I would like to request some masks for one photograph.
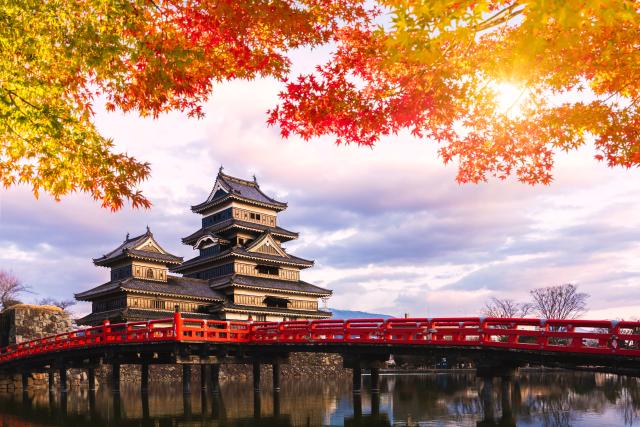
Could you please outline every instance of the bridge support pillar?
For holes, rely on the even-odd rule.
[[[120,387],[121,383],[120,378],[120,364],[118,363],[113,363],[112,366],[112,392],[115,393],[119,393],[120,391]]]
[[[352,369],[353,381],[353,393],[358,393],[358,395],[361,391],[362,381],[362,370],[361,365],[357,364],[355,365],[354,365]]]
[[[276,391],[276,392],[273,393],[273,414],[275,418],[280,417],[281,413],[280,397],[280,393]]]
[[[112,396],[113,406],[113,411],[114,421],[116,421],[115,425],[119,425],[118,421],[121,419],[122,406],[120,393],[116,393]]]
[[[21,372],[21,378],[22,388],[23,392],[28,390],[28,383],[29,375],[29,371],[25,370]]]
[[[147,363],[142,363],[141,366],[141,392],[146,393],[148,392],[149,382],[149,364]]]
[[[68,390],[67,381],[67,370],[65,365],[62,365],[59,370],[60,386],[60,391],[65,394]]]
[[[210,366],[206,364],[202,364],[201,366],[200,364],[200,378],[201,388],[202,390],[206,390],[208,388],[208,384],[210,379],[210,375],[208,373],[209,367]]]
[[[94,391],[96,390],[96,386],[95,369],[93,366],[89,366],[87,370],[88,384],[89,391]]]
[[[184,415],[187,419],[188,420],[192,415],[192,400],[191,402],[192,397],[190,393],[183,393],[183,411]]]
[[[148,392],[147,394],[144,390],[141,394],[141,398],[142,414],[143,420],[148,420],[150,415],[149,406],[149,397]],[[147,424],[142,424],[145,425],[149,425]]]
[[[253,387],[255,392],[259,392],[260,390],[260,379],[261,374],[260,369],[260,363],[258,362],[253,362]]]
[[[372,393],[371,398],[371,411],[372,415],[376,416],[380,415],[380,394],[378,393]]]
[[[49,391],[51,391],[55,390],[55,369],[51,366],[50,366],[48,374],[48,383]]]
[[[279,392],[280,390],[280,363],[275,361],[272,365],[273,373],[273,391],[275,392]]]
[[[253,399],[254,407],[254,418],[257,419],[261,418],[262,409],[261,398],[261,394],[260,396],[259,390],[255,390],[254,393]]]
[[[183,393],[188,395],[191,391],[191,365],[185,364],[183,366],[182,364],[183,376]]]
[[[353,402],[354,418],[358,418],[362,417],[362,397],[361,393],[357,392],[359,393],[354,392],[352,396],[353,398]]]
[[[494,410],[495,406],[493,386],[493,377],[482,377],[482,387],[480,393],[481,403],[483,411],[483,423],[486,423],[488,425],[493,425],[495,418],[495,412]]]
[[[219,379],[220,369],[220,365],[218,364],[213,364],[210,368],[211,389],[213,393],[219,393],[220,389]]]
[[[376,367],[372,367],[370,370],[371,376],[371,392],[375,394],[379,393],[380,391],[380,387],[379,383],[380,377],[380,369]]]
[[[501,383],[501,407],[502,411],[501,420],[501,425],[511,427],[511,426],[515,427],[516,423],[515,418],[513,412],[513,379],[508,377],[506,378],[503,377]]]

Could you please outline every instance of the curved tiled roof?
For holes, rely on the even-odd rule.
[[[116,309],[107,311],[90,313],[88,315],[77,320],[77,324],[84,325],[95,324],[118,316],[130,320],[134,319],[149,320],[156,319],[171,318],[173,314],[173,310],[155,310],[135,308],[125,308],[123,309]],[[200,318],[205,319],[212,317],[208,314],[204,313],[184,312],[184,317],[195,318]]]
[[[134,249],[146,240],[151,239],[159,248],[160,246],[155,240],[151,231],[147,227],[147,232],[141,235],[131,238],[127,237],[124,242],[115,249],[101,257],[93,259],[94,264],[100,266],[108,266],[117,261],[130,257],[160,262],[168,264],[178,264],[182,262],[183,258],[167,253],[156,252]]]
[[[172,276],[168,276],[167,282],[161,282],[132,278],[127,278],[122,280],[109,282],[81,293],[75,294],[75,298],[81,300],[90,300],[96,297],[118,291],[130,291],[143,293],[147,292],[149,293],[171,295],[179,297],[205,299],[219,301],[224,301],[224,296],[220,293],[211,289],[207,281],[203,280]]]
[[[333,291],[302,281],[291,281],[258,277],[243,275],[233,274],[210,280],[210,286],[214,289],[221,289],[230,286],[236,286],[252,288],[258,288],[272,290],[278,290],[286,292],[300,292],[319,295],[331,295]]]
[[[247,313],[258,312],[269,313],[279,315],[296,315],[313,318],[313,317],[328,318],[332,316],[331,312],[319,310],[305,310],[285,308],[267,307],[261,307],[233,304],[227,304],[222,307],[220,311],[237,311]]]
[[[304,259],[288,254],[288,257],[284,257],[256,252],[250,252],[240,247],[236,246],[214,255],[202,256],[197,256],[175,267],[171,268],[171,271],[178,272],[185,271],[187,268],[215,261],[229,257],[249,258],[249,259],[269,261],[279,264],[284,264],[293,265],[298,267],[307,268],[313,266],[314,261]]]
[[[192,206],[193,212],[199,212],[209,207],[217,204],[229,198],[235,198],[264,205],[269,206],[278,210],[282,210],[286,208],[288,204],[276,200],[266,195],[260,188],[256,180],[250,181],[234,177],[223,173],[221,167],[214,186],[214,190],[218,188],[223,190],[213,191],[205,202]]]
[[[199,230],[186,237],[182,238],[182,242],[185,244],[192,245],[202,236],[208,233],[220,233],[232,228],[248,229],[254,231],[261,232],[268,231],[282,241],[286,241],[298,238],[299,234],[277,226],[275,227],[230,218]]]

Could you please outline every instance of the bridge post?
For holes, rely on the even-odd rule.
[[[122,407],[121,402],[121,398],[120,393],[115,393],[112,398],[113,402],[113,412],[114,420],[119,421],[121,418]],[[116,424],[114,425],[119,425],[117,421]]]
[[[276,361],[272,363],[273,381],[273,391],[275,392],[279,392],[280,390],[280,362]]]
[[[501,425],[508,426],[516,426],[515,418],[513,412],[513,383],[512,378],[508,377],[503,377],[501,381],[501,407],[502,411],[501,420]]]
[[[371,392],[377,395],[380,391],[379,381],[380,377],[380,369],[377,367],[372,367],[371,369],[370,367],[371,379]]]
[[[218,364],[213,364],[210,369],[211,389],[213,393],[219,393],[220,389],[219,379],[220,369],[220,365]]]
[[[490,376],[482,377],[482,387],[480,393],[482,409],[483,409],[483,418],[482,423],[488,425],[492,425],[495,421],[494,403],[493,386],[493,381],[494,377]]]
[[[149,364],[145,362],[144,361],[141,365],[141,392],[146,393],[148,392],[149,376]]]
[[[49,368],[48,375],[48,383],[49,391],[51,391],[55,390],[55,370],[53,367],[53,365],[52,364]]]
[[[65,393],[68,391],[67,382],[67,369],[64,363],[61,363],[59,369],[60,389],[61,393]]]
[[[259,390],[255,390],[254,393],[253,397],[254,409],[254,418],[258,419],[261,418],[262,409],[261,400],[261,394],[260,396]]]
[[[21,376],[22,390],[24,392],[28,390],[28,386],[29,372],[28,370],[24,370],[21,372]]]
[[[95,419],[97,415],[96,410],[96,395],[95,390],[90,389],[88,394],[89,406],[89,413],[92,419]]]
[[[93,366],[89,366],[87,370],[88,380],[88,385],[89,391],[95,391],[96,389],[95,369]]]
[[[119,393],[120,391],[120,363],[114,362],[112,365],[112,392],[115,393]]]
[[[376,416],[380,415],[380,394],[378,393],[372,393],[371,398],[371,411],[372,415]]]
[[[141,398],[142,414],[143,420],[148,420],[150,415],[149,406],[149,395],[144,390],[141,394]]]
[[[260,362],[254,361],[253,364],[253,384],[254,392],[259,392],[260,390],[260,379],[261,374],[260,369]]]
[[[210,376],[208,375],[209,365],[205,364],[201,364],[200,367],[200,375],[201,389],[205,391],[208,387],[208,383],[210,378]]]
[[[358,418],[362,417],[362,397],[361,393],[357,392],[359,393],[353,393],[352,398],[353,396],[353,400],[354,418]]]
[[[352,368],[353,382],[353,393],[357,393],[358,395],[361,391],[362,381],[362,369],[360,364],[359,363],[355,363]]]
[[[190,393],[183,393],[183,411],[184,415],[187,419],[188,420],[192,415],[192,404],[191,399],[192,397]]]
[[[273,414],[275,418],[280,417],[281,413],[280,397],[280,393],[278,392],[274,392],[273,395]]]
[[[182,365],[183,375],[183,394],[189,394],[191,391],[191,365],[185,364]]]
[[[65,391],[60,394],[60,408],[59,408],[63,417],[66,417],[68,412],[68,396],[66,391]]]

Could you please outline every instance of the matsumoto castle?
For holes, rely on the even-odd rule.
[[[113,322],[134,321],[168,317],[177,308],[186,316],[198,318],[272,321],[329,318],[330,312],[319,309],[319,300],[328,298],[333,292],[300,280],[300,271],[313,266],[313,261],[300,258],[287,253],[281,244],[299,237],[297,233],[278,227],[277,214],[287,208],[287,204],[273,199],[263,193],[255,178],[251,181],[229,176],[220,169],[214,186],[207,200],[190,208],[193,212],[202,216],[202,227],[181,241],[199,251],[198,255],[186,261],[164,250],[150,231],[135,237],[129,237],[113,251],[93,260],[95,265],[110,268],[112,277],[109,282],[75,295],[78,300],[92,302],[92,313],[79,320],[80,324],[95,325],[107,320]]]

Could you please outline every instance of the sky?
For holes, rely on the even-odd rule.
[[[640,181],[637,170],[611,169],[593,159],[592,147],[556,155],[555,180],[550,186],[531,186],[512,180],[462,185],[455,183],[456,164],[443,165],[437,154],[437,144],[403,134],[383,139],[374,149],[336,145],[330,137],[305,142],[297,138],[281,139],[278,129],[266,125],[266,111],[276,105],[280,86],[275,80],[256,80],[218,84],[205,108],[206,118],[199,120],[174,112],[155,120],[97,110],[96,122],[103,135],[113,138],[117,148],[152,164],[152,176],[140,187],[153,203],[151,210],[124,209],[113,214],[86,195],[76,193],[57,202],[45,195],[36,200],[26,186],[0,190],[0,269],[10,270],[33,289],[21,299],[30,302],[46,296],[67,299],[80,292],[108,281],[108,269],[93,266],[91,261],[119,245],[128,233],[143,233],[148,224],[162,247],[188,260],[197,253],[179,241],[200,227],[200,217],[190,211],[190,206],[206,200],[221,164],[226,173],[250,179],[255,173],[263,190],[274,198],[288,202],[288,209],[279,215],[279,225],[300,233],[300,239],[284,245],[289,253],[317,261],[313,268],[303,271],[301,279],[334,290],[329,307],[410,316],[478,315],[488,297],[528,301],[530,289],[571,282],[590,295],[586,318],[640,318]],[[308,66],[319,52],[304,52],[300,62]],[[72,308],[78,316],[91,310],[85,302]]]

